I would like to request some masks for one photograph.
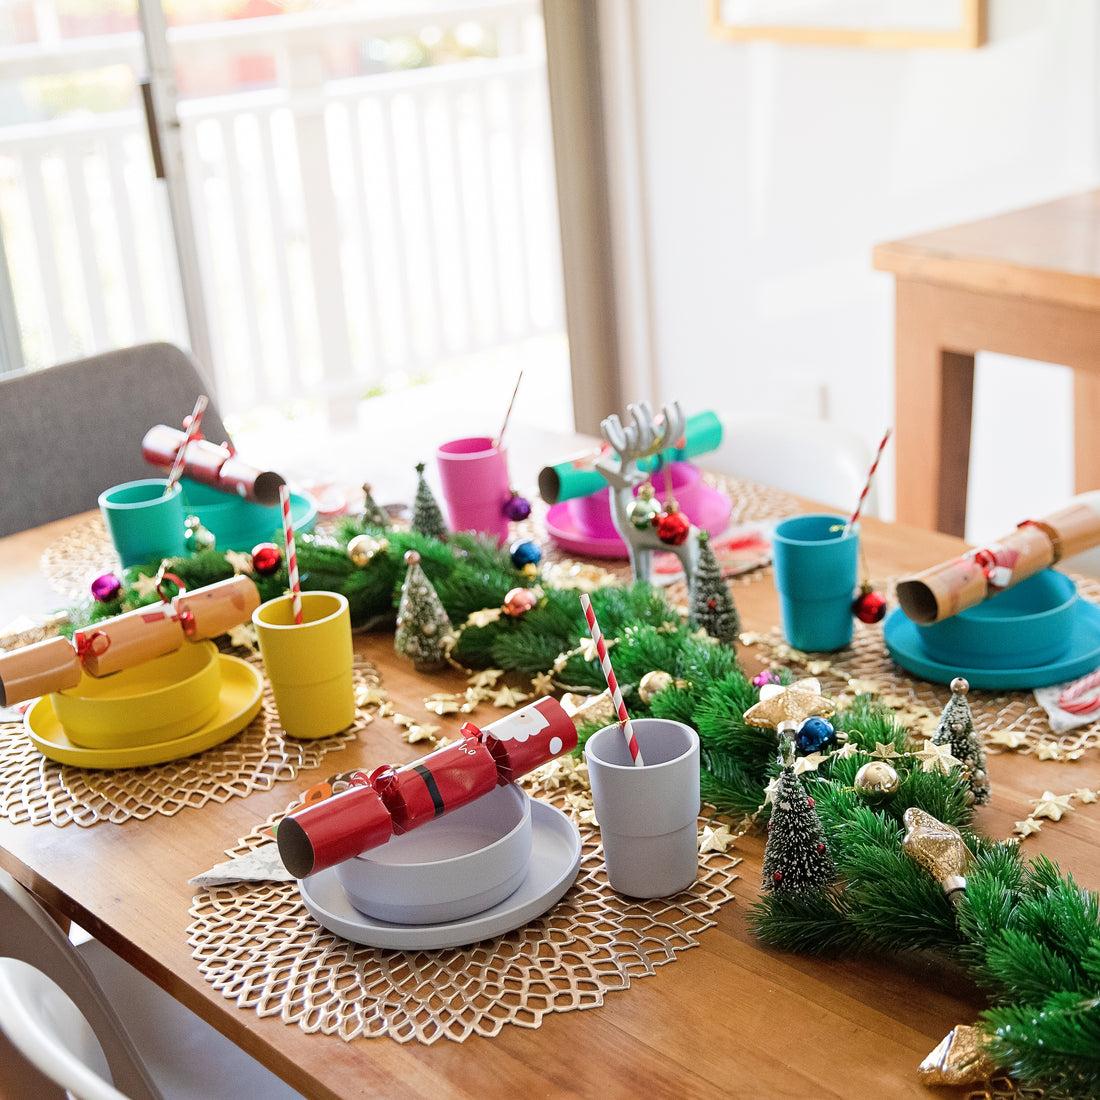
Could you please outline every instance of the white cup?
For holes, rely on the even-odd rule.
[[[635,767],[622,728],[617,724],[605,727],[588,738],[585,749],[596,817],[599,822],[608,880],[615,891],[638,898],[668,897],[688,888],[696,877],[698,862],[697,820],[700,808],[699,740],[696,732],[679,721],[651,718],[631,721],[644,764]]]

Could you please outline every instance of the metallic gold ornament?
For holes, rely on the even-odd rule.
[[[943,823],[918,807],[911,807],[905,811],[903,819],[907,829],[903,842],[904,849],[914,860],[932,874],[950,898],[964,891],[966,886],[965,874],[971,857],[958,829]]]
[[[922,1082],[927,1085],[968,1085],[984,1083],[998,1069],[982,1048],[982,1032],[976,1027],[961,1025],[954,1028],[920,1064],[919,1071]]]
[[[816,715],[829,718],[835,711],[835,703],[822,696],[819,682],[813,678],[807,678],[785,687],[773,684],[765,684],[760,691],[760,701],[744,712],[744,720],[751,725],[778,730],[780,722],[786,721],[801,724],[806,718]]]
[[[347,548],[348,557],[356,566],[361,567],[367,566],[376,554],[387,549],[388,543],[384,540],[380,540],[368,534],[362,534],[350,539]]]
[[[185,519],[185,543],[189,552],[193,554],[203,551],[215,549],[215,535],[208,529],[203,526],[199,517],[195,515],[188,515]]]
[[[660,670],[654,670],[643,675],[639,683],[638,692],[643,703],[649,705],[655,695],[663,691],[674,683],[674,679],[670,673]]]
[[[854,779],[855,786],[866,793],[876,795],[884,795],[891,794],[897,791],[899,784],[899,777],[897,771],[885,761],[873,760],[863,765],[857,772]]]

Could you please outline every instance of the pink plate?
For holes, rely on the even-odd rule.
[[[580,530],[565,501],[551,506],[546,519],[548,533],[555,543],[569,552],[600,558],[627,558],[626,546],[617,534],[609,537],[588,534]],[[694,506],[685,510],[692,522],[704,529],[714,538],[728,526],[732,508],[732,501],[719,490],[705,484],[700,487],[698,500]]]

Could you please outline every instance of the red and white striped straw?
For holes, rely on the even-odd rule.
[[[868,494],[884,450],[892,433],[892,428],[887,428],[878,447],[872,464],[868,473],[867,479],[854,510],[844,529],[844,535],[847,536],[858,520]]]
[[[603,673],[607,682],[618,717],[620,726],[625,736],[632,759],[635,766],[644,766],[644,761],[612,667],[608,655],[607,647],[587,594],[581,594],[580,599],[591,636],[595,644]]]
[[[279,489],[286,549],[287,564],[292,600],[294,623],[300,625],[302,622],[301,592],[297,558],[291,515],[291,500],[288,486],[284,482]]]
[[[1100,707],[1100,693],[1095,689],[1100,688],[1100,668],[1070,684],[1060,695],[1058,699],[1058,706],[1064,711],[1074,714],[1086,714]]]
[[[181,477],[184,465],[186,450],[198,433],[202,417],[208,402],[207,396],[200,394],[197,400],[185,433],[185,437],[178,450],[167,480],[164,495],[167,496]]]

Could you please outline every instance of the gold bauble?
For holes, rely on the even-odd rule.
[[[377,553],[385,548],[385,543],[368,534],[362,534],[350,539],[347,548],[347,554],[351,561],[358,567],[365,567]]]
[[[977,1027],[960,1025],[953,1029],[921,1063],[918,1071],[923,1084],[952,1086],[982,1084],[998,1069],[983,1049],[983,1034]]]
[[[891,794],[897,791],[899,784],[899,777],[897,772],[890,764],[880,760],[873,760],[863,765],[857,772],[854,779],[855,786],[868,794],[882,795]]]
[[[674,684],[674,678],[670,673],[660,670],[654,670],[643,675],[639,683],[638,692],[643,703],[649,705],[653,697]]]

